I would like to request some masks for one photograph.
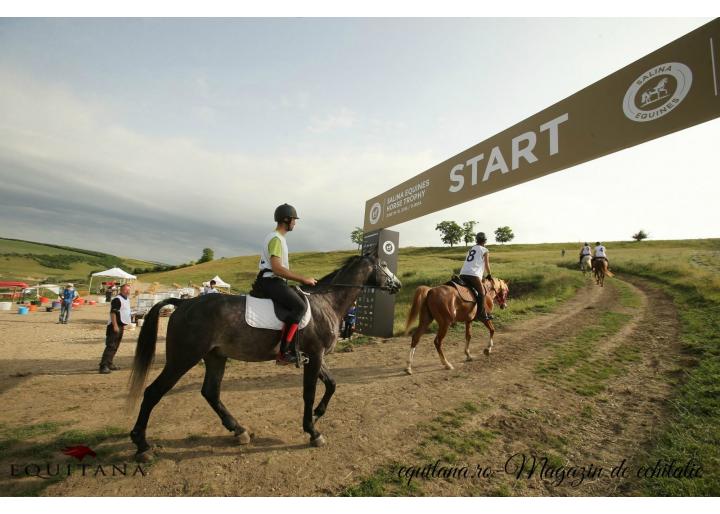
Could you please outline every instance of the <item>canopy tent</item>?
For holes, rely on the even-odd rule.
[[[40,298],[40,290],[43,289],[48,290],[52,292],[56,295],[60,295],[61,286],[56,284],[40,284],[40,285],[29,287],[23,290],[23,294],[31,294],[34,292],[36,298]]]
[[[88,289],[89,293],[92,291],[91,286],[93,277],[108,277],[124,279],[125,281],[129,280],[133,280],[137,278],[136,276],[130,274],[119,268],[115,267],[104,271],[94,273],[91,275],[90,282]]]
[[[216,283],[216,287],[226,288],[230,288],[231,286],[227,283],[223,281],[220,277],[216,275],[215,277],[207,281],[204,285],[209,285],[210,281],[214,280]]]
[[[28,287],[28,283],[17,281],[0,281],[0,289],[8,289],[12,291],[6,292],[0,292],[0,296],[8,296],[12,300],[20,297],[20,293],[17,292],[18,289],[24,289]]]

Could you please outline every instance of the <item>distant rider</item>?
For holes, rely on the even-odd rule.
[[[476,234],[476,245],[469,250],[462,268],[460,272],[460,278],[473,287],[476,296],[477,304],[477,308],[475,320],[486,321],[494,318],[486,313],[484,300],[486,293],[482,280],[485,270],[488,273],[487,278],[492,281],[489,262],[489,250],[483,246],[486,242],[486,236],[482,231]]]
[[[581,248],[579,256],[579,261],[580,265],[582,265],[582,261],[585,256],[587,256],[591,255],[591,249],[588,243],[586,242],[585,242],[583,247]]]
[[[280,340],[280,350],[276,358],[276,363],[282,365],[297,362],[295,338],[306,304],[287,284],[287,280],[293,280],[309,286],[316,286],[316,280],[290,271],[289,267],[288,252],[285,235],[294,229],[298,216],[295,208],[288,204],[284,204],[277,207],[274,214],[274,219],[277,224],[275,230],[267,235],[264,241],[259,266],[259,271],[255,285],[262,293],[287,309],[289,313],[285,318]]]
[[[606,248],[599,242],[597,242],[593,252],[593,264],[595,260],[604,259],[606,262],[609,270],[609,262],[607,256]]]

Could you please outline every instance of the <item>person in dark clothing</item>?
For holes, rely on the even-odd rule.
[[[351,337],[354,332],[356,321],[356,312],[357,308],[355,302],[343,319],[342,336],[343,339],[347,339]]]
[[[287,204],[276,207],[274,218],[277,224],[275,230],[266,236],[263,246],[259,266],[259,271],[255,287],[266,296],[284,307],[290,312],[283,321],[284,325],[281,334],[280,349],[276,359],[276,364],[283,365],[297,362],[297,357],[295,345],[295,336],[306,307],[305,302],[287,285],[287,280],[293,280],[309,286],[317,285],[315,279],[291,272],[289,268],[288,249],[285,239],[285,235],[294,229],[298,217],[295,208]]]
[[[106,346],[101,358],[99,369],[99,373],[106,374],[119,368],[113,364],[114,357],[117,352],[123,336],[125,326],[131,322],[131,312],[129,296],[130,288],[129,284],[124,284],[120,290],[120,294],[112,299],[111,303],[109,319],[106,330]]]

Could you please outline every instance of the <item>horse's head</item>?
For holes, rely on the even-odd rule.
[[[366,281],[366,285],[377,287],[381,289],[386,289],[390,294],[394,294],[398,292],[402,286],[401,281],[391,271],[388,267],[386,262],[380,259],[378,256],[377,248],[372,252],[363,256],[362,259],[367,260],[372,267],[372,271]]]
[[[501,279],[493,279],[486,282],[495,294],[494,301],[499,305],[501,309],[505,309],[507,305],[509,293],[509,288],[507,282]]]

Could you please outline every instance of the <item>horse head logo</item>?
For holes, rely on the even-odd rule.
[[[87,456],[89,455],[96,458],[96,453],[90,448],[86,446],[82,445],[76,445],[64,448],[62,451],[63,454],[71,456],[81,461]]]
[[[644,107],[653,102],[666,98],[669,94],[667,88],[669,79],[666,77],[660,79],[655,87],[648,89],[641,93],[641,107]]]

